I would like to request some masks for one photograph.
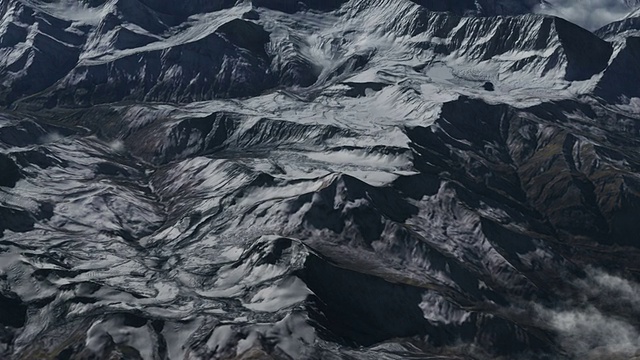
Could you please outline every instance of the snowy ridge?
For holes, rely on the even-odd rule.
[[[431,12],[425,7],[409,1],[355,0],[344,3],[336,12],[299,17],[246,4],[236,5],[195,6],[193,10],[210,12],[167,15],[168,10],[155,3],[108,1],[93,7],[75,5],[74,12],[63,12],[68,3],[29,4],[16,1],[10,3],[4,17],[5,85],[16,84],[4,93],[5,103],[10,103],[25,95],[38,94],[28,100],[48,107],[58,104],[92,104],[125,100],[168,101],[188,102],[256,94],[282,86],[309,86],[315,83],[321,85],[380,60],[388,62],[394,52],[397,64],[449,62],[466,72],[475,71],[465,76],[504,83],[504,88],[572,89],[571,93],[588,93],[594,89],[594,82],[573,84],[597,76],[605,69],[613,48],[590,33],[562,20],[541,16],[501,17],[497,18],[461,17]],[[38,56],[45,47],[59,55],[56,62],[39,63]],[[590,43],[589,57],[585,52],[587,47],[575,45]],[[231,64],[238,67],[237,72],[230,68]]]
[[[627,15],[628,16],[621,20],[604,26],[596,31],[598,35],[605,39],[614,39],[624,37],[636,36],[636,37],[640,35],[640,7],[639,9]]]
[[[630,17],[594,33],[556,17],[528,14],[538,1],[411,1],[407,0],[203,1],[117,0],[63,1],[12,0],[0,2],[0,144],[0,353],[0,359],[407,359],[543,359],[632,358],[640,353],[640,274],[637,269],[640,195],[640,94],[638,90],[640,47]]]

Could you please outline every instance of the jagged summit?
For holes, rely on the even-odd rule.
[[[623,19],[604,26],[594,32],[603,39],[614,40],[621,37],[640,36],[640,7],[636,11],[632,12],[626,17]]]
[[[326,86],[372,64],[387,60],[389,52],[399,52],[414,62],[457,64],[464,60],[472,79],[501,82],[508,91],[535,92],[548,88],[560,90],[571,87],[572,83],[599,77],[608,65],[614,47],[577,26],[556,18],[532,15],[513,17],[465,17],[461,14],[472,14],[470,5],[463,2],[413,2],[406,0],[355,0],[332,3],[277,2],[236,4],[232,2],[189,2],[178,10],[170,2],[113,0],[93,3],[69,5],[65,2],[40,3],[13,0],[5,4],[0,39],[4,56],[0,76],[6,86],[2,93],[3,104],[8,105],[17,101],[45,107],[88,105],[132,100],[186,102],[256,95],[283,87]],[[571,92],[589,93],[595,86],[581,83]],[[284,17],[300,18],[296,21],[307,29],[299,33],[295,24],[282,21]],[[507,11],[481,10],[483,14],[503,13]],[[479,4],[487,8],[505,8],[494,4]],[[313,21],[324,12],[325,21]],[[357,42],[366,37],[370,42]]]
[[[593,33],[558,17],[537,14],[538,0],[335,0],[170,1],[166,0],[0,0],[0,359],[284,359],[540,359],[633,358],[640,353],[639,271],[640,145],[640,44],[633,14]]]

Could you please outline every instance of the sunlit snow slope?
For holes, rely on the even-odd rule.
[[[640,24],[637,11],[592,33],[563,19],[529,13],[541,4],[537,1],[353,0],[182,0],[0,0],[0,359],[627,359],[640,356]]]

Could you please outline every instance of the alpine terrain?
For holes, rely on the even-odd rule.
[[[539,11],[555,6],[548,0],[0,0],[0,360],[342,359],[640,359],[640,12],[637,1],[618,1],[630,10],[627,16],[594,31]]]

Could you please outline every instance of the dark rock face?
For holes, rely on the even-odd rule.
[[[147,142],[142,146],[150,146],[150,151],[156,151],[155,158],[160,158],[162,163],[177,159],[184,158],[198,154],[203,154],[210,153],[223,148],[226,141],[237,125],[231,114],[221,114],[216,114],[200,119],[190,119],[180,122],[176,127],[172,128],[168,136],[170,140],[166,148],[160,147],[167,142],[164,138],[156,138],[154,142],[149,142],[153,139],[147,139]],[[193,144],[195,140],[198,144]]]
[[[83,66],[76,68],[72,74],[61,80],[63,85],[46,98],[46,104],[70,105],[75,104],[87,106],[95,104],[124,100],[143,99],[154,101],[172,98],[182,102],[187,102],[220,97],[234,97],[254,95],[271,86],[271,77],[266,71],[268,65],[263,55],[248,53],[242,50],[241,46],[257,47],[263,40],[258,40],[254,43],[241,43],[238,48],[220,35],[214,34],[194,43],[177,46],[165,51],[157,51],[125,57],[112,62],[95,66]],[[228,37],[242,39],[242,31],[252,32],[251,28],[241,30],[230,25],[220,30]],[[144,72],[134,74],[140,63]],[[219,56],[222,51],[229,60],[225,61]],[[250,34],[247,38],[252,39],[254,34]]]
[[[10,230],[14,232],[26,232],[32,230],[35,222],[31,215],[27,212],[22,210],[9,208],[5,207],[0,207],[0,234],[1,236],[6,229]]]
[[[307,259],[304,270],[300,274],[301,279],[307,283],[317,300],[311,300],[310,306],[315,309],[311,318],[333,333],[326,335],[346,344],[368,346],[394,337],[406,337],[426,332],[429,324],[423,317],[419,306],[422,290],[386,282],[381,279],[333,267],[314,256]]]
[[[546,104],[529,109],[527,113],[519,113],[503,106],[492,106],[473,99],[462,99],[444,105],[440,119],[430,129],[416,128],[410,129],[408,134],[417,147],[418,158],[424,171],[439,172],[447,171],[464,186],[474,192],[495,199],[499,198],[515,207],[551,224],[555,233],[585,236],[601,242],[638,246],[633,234],[637,230],[635,226],[623,220],[638,204],[636,180],[625,175],[627,171],[617,170],[607,153],[619,156],[613,148],[624,142],[636,143],[633,137],[626,137],[627,129],[610,128],[609,141],[595,146],[589,142],[588,127],[570,133],[560,125],[569,121],[566,116],[555,112],[556,108],[566,108],[561,104]],[[581,106],[573,111],[593,114],[592,108]],[[626,189],[612,198],[612,189]],[[635,155],[630,154],[629,162],[635,162]]]
[[[534,347],[539,349],[547,347],[544,341],[529,334],[518,326],[503,319],[486,317],[474,314],[471,321],[460,326],[448,325],[436,326],[425,319],[419,306],[422,301],[423,289],[402,284],[391,283],[376,277],[365,275],[333,266],[315,256],[306,259],[305,268],[298,274],[315,294],[309,300],[312,321],[316,322],[327,331],[323,336],[334,341],[353,346],[369,346],[391,338],[411,337],[417,334],[429,334],[429,341],[436,346],[451,345],[459,341],[475,342],[484,349],[494,349],[496,354],[512,354]]]
[[[592,34],[586,30],[576,26],[570,22],[560,19],[555,19],[555,27],[566,52],[568,66],[565,79],[569,81],[575,81],[586,80],[603,71],[607,66],[613,51],[612,45]]]
[[[634,84],[639,75],[637,66],[634,66],[640,58],[640,37],[629,37],[625,39],[625,43],[623,48],[606,70],[600,81],[596,90],[596,94],[610,101],[617,101],[622,97],[640,97],[640,92]]]
[[[348,0],[320,1],[90,0],[85,2],[0,0],[0,240],[0,359],[500,359],[632,358],[640,353],[639,258],[640,254],[640,45],[634,16],[592,33],[559,18],[530,14],[538,0]]]
[[[26,319],[27,306],[20,301],[20,299],[13,298],[0,295],[0,304],[4,310],[0,316],[0,324],[6,326],[17,328],[24,326]]]
[[[0,154],[0,186],[14,187],[18,180],[22,178],[19,168],[11,158],[3,154]]]
[[[41,91],[47,88],[70,71],[76,66],[80,52],[78,46],[82,40],[75,34],[61,30],[68,27],[71,23],[36,12],[19,2],[9,1],[6,6],[14,6],[14,10],[21,19],[21,25],[14,23],[8,26],[0,41],[0,48],[11,54],[12,50],[19,45],[29,43],[28,49],[8,57],[0,71],[0,77],[8,81],[9,86],[4,86],[0,93],[0,103],[9,104],[21,97]],[[38,26],[41,30],[28,38],[29,32],[25,26]]]

